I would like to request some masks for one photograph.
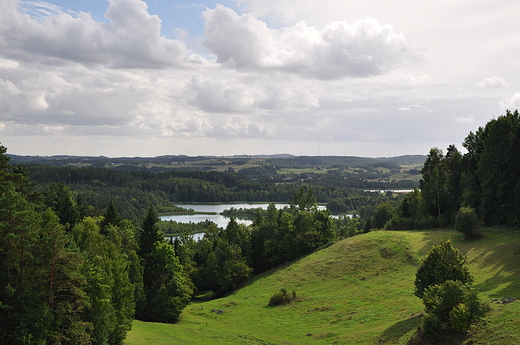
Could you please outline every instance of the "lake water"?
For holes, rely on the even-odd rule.
[[[394,190],[380,189],[373,189],[371,190],[363,190],[366,192],[375,192],[384,193],[388,192],[397,193],[409,193],[413,191],[413,189],[398,189]]]
[[[243,208],[241,209],[261,208],[266,209],[270,205],[267,203],[256,203],[252,204],[248,203],[241,203],[239,204],[178,204],[176,205],[188,209],[192,209],[198,212],[216,212],[217,214],[212,215],[204,214],[182,215],[172,215],[160,216],[160,219],[166,221],[172,220],[181,223],[196,223],[208,220],[214,222],[219,227],[226,228],[230,218],[219,214],[225,210],[233,208],[238,209]],[[240,219],[236,218],[237,223],[249,225],[252,224],[252,220]],[[290,205],[288,204],[274,204],[279,209]],[[326,209],[326,206],[318,206],[319,209]]]

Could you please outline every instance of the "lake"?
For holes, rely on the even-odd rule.
[[[226,228],[230,218],[219,214],[225,210],[233,208],[238,209],[245,209],[258,208],[267,209],[270,203],[240,203],[238,204],[178,204],[176,205],[188,209],[192,209],[198,212],[215,212],[218,214],[204,214],[182,215],[170,215],[160,216],[160,219],[166,221],[172,220],[181,223],[196,223],[208,220],[214,222],[219,227]],[[236,218],[237,223],[249,225],[253,223],[251,220],[241,219]],[[290,205],[285,203],[283,204],[274,204],[279,209]],[[326,209],[326,206],[318,206],[319,209]]]

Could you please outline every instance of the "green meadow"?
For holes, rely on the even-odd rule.
[[[520,296],[520,233],[514,230],[487,228],[483,239],[471,242],[462,240],[462,235],[451,230],[409,231],[376,231],[346,239],[292,263],[249,279],[242,287],[227,297],[208,301],[195,301],[186,307],[178,324],[163,324],[134,321],[126,341],[127,345],[156,344],[323,344],[418,344],[415,334],[421,319],[423,307],[420,299],[413,295],[415,273],[418,265],[430,248],[442,239],[450,239],[454,245],[467,255],[467,264],[475,280],[474,285],[479,292],[481,299],[490,302],[492,310],[481,322],[471,328],[466,338],[452,340],[449,344],[520,344],[520,301],[507,304],[500,304],[492,300]],[[282,288],[296,292],[298,299],[289,306],[268,307],[269,298]]]

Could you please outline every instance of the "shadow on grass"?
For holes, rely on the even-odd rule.
[[[417,315],[410,318],[396,323],[388,328],[381,334],[379,338],[383,340],[381,343],[393,343],[404,336],[407,333],[415,329],[417,329],[423,316],[421,313]]]
[[[384,344],[386,343],[391,344],[397,343],[401,338],[411,331],[415,331],[411,338],[407,341],[406,345],[462,345],[467,339],[467,334],[453,333],[445,334],[441,340],[429,340],[422,337],[418,328],[423,317],[422,313],[413,317],[396,323],[385,330],[380,336],[379,343]]]
[[[424,258],[432,247],[440,242],[441,239],[447,239],[452,241],[453,245],[464,253],[469,254],[468,263],[470,266],[470,273],[478,279],[478,269],[484,269],[496,272],[493,276],[473,285],[479,291],[495,291],[488,297],[497,298],[520,297],[520,266],[517,264],[520,259],[520,235],[517,231],[505,228],[484,228],[482,231],[484,237],[478,240],[464,240],[462,234],[455,232],[450,229],[437,229],[424,231],[424,237],[420,247],[417,251],[419,257]]]

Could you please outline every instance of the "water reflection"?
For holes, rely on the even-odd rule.
[[[225,210],[233,208],[238,209],[250,209],[259,208],[266,209],[270,205],[267,203],[257,203],[253,204],[249,203],[240,203],[238,204],[178,204],[176,205],[188,209],[192,209],[197,212],[214,212],[218,214],[201,214],[179,215],[170,215],[160,216],[161,220],[167,221],[172,220],[181,223],[196,223],[203,222],[207,220],[214,222],[219,227],[226,228],[230,218],[219,214]],[[248,225],[252,224],[252,220],[236,218],[237,223]],[[279,209],[290,206],[286,203],[285,203],[283,204],[274,204]],[[319,209],[326,209],[326,206],[318,206]]]

